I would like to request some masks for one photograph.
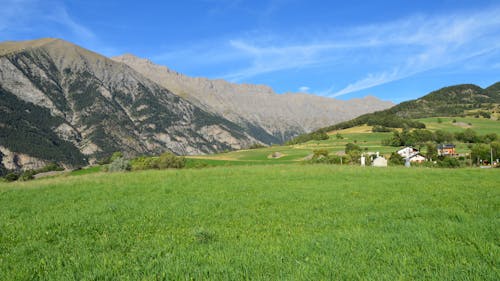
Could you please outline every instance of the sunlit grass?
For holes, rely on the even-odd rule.
[[[184,280],[188,279],[233,280],[249,279],[268,280],[499,280],[500,250],[500,190],[498,186],[499,174],[497,170],[471,169],[448,170],[444,169],[388,168],[384,169],[314,165],[273,165],[120,173],[99,173],[77,176],[69,176],[0,185],[0,280],[42,279],[47,280],[159,280]]]

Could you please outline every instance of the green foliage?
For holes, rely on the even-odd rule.
[[[492,156],[494,160],[500,158],[500,142],[493,142],[490,144],[474,144],[471,148],[471,155],[473,162],[477,164],[478,160],[485,160],[490,163]]]
[[[177,169],[184,168],[186,164],[186,161],[184,157],[179,157],[171,153],[167,152],[160,155],[158,161],[158,167],[161,169],[173,168]]]
[[[427,142],[426,145],[426,153],[425,155],[427,159],[432,160],[437,159],[438,155],[437,149],[437,145],[435,143],[431,142]]]
[[[336,139],[340,139],[338,140],[344,139],[344,138],[340,133],[336,133]]]
[[[376,125],[374,127],[373,125],[372,132],[391,132],[392,130],[393,129],[384,126]]]
[[[440,159],[437,162],[438,167],[445,168],[457,168],[461,167],[461,163],[460,162],[457,158],[451,157],[444,157]]]
[[[361,151],[361,147],[358,145],[351,143],[347,143],[345,146],[345,152],[348,153],[349,153],[353,151],[359,151],[357,152]]]
[[[256,149],[265,148],[266,146],[262,144],[258,143],[253,143],[252,145],[247,148],[250,149]]]
[[[130,161],[122,157],[121,157],[114,159],[109,165],[108,163],[108,167],[107,171],[110,172],[121,172],[130,171],[131,169]]]
[[[142,170],[155,169],[159,169],[159,159],[156,157],[150,157],[143,156],[132,159],[130,162],[132,171],[133,170]]]
[[[405,159],[396,152],[392,152],[388,160],[388,163],[391,165],[400,166],[405,164]]]
[[[7,182],[10,182],[18,180],[19,176],[18,174],[11,172],[7,174],[6,174],[4,178]]]
[[[85,165],[84,157],[76,147],[70,142],[61,139],[52,129],[60,125],[64,121],[59,117],[54,117],[47,108],[41,107],[21,100],[0,86],[0,124],[2,124],[0,132],[0,143],[11,151],[20,152],[42,159],[48,159],[58,162],[62,162],[73,165]]]
[[[325,140],[329,139],[329,138],[328,134],[324,131],[317,131],[312,133],[304,134],[300,135],[285,143],[288,145],[291,145],[303,143],[313,140]]]
[[[313,150],[313,158],[326,157],[329,155],[329,151],[325,149],[315,149],[317,150]]]
[[[111,156],[109,160],[111,161],[109,162],[112,162],[119,158],[124,158],[124,156],[123,152],[117,151],[119,152],[114,152]]]
[[[36,172],[32,170],[29,170],[22,172],[20,176],[19,175],[19,180],[22,181],[28,181],[34,179],[34,174],[35,176]]]
[[[53,162],[48,164],[42,168],[35,170],[35,174],[48,172],[55,171],[62,171],[65,169],[58,164]]]

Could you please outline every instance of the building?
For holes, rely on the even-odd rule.
[[[457,155],[456,151],[455,146],[454,144],[439,144],[437,147],[437,151],[439,156],[453,156]]]
[[[397,151],[398,154],[405,159],[409,159],[410,162],[415,162],[420,163],[426,161],[426,158],[421,155],[420,156],[420,151],[418,149],[411,147],[406,147]]]
[[[372,166],[377,167],[387,167],[387,160],[383,157],[378,157],[374,159],[372,163]]]
[[[404,148],[397,151],[397,152],[401,157],[406,158],[410,158],[414,156],[419,154],[420,153],[418,149],[411,147],[406,147]]]

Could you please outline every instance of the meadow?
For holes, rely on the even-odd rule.
[[[235,166],[195,169],[109,173],[85,171],[79,175],[54,177],[26,182],[0,183],[0,280],[500,280],[500,175],[497,169],[439,169],[390,167],[386,168],[295,164],[297,165]]]

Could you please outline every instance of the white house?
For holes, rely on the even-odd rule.
[[[426,158],[421,155],[420,156],[420,151],[418,149],[411,147],[406,147],[397,151],[398,154],[402,157],[406,159],[408,158],[410,161],[411,162],[416,162],[420,163],[426,161]]]

